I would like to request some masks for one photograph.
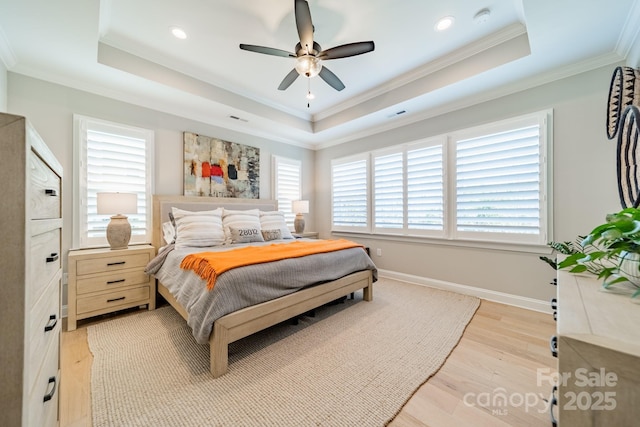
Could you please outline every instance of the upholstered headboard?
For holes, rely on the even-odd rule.
[[[169,221],[169,213],[172,207],[176,207],[185,210],[194,211],[211,210],[221,207],[228,209],[238,210],[259,209],[265,211],[270,211],[277,210],[277,200],[263,199],[218,198],[208,197],[153,195],[153,232],[152,243],[154,247],[158,248],[164,245],[162,234],[162,226],[163,222]]]

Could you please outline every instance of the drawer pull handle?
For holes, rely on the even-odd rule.
[[[54,329],[57,324],[57,315],[53,314],[55,315],[50,315],[49,321],[47,325],[45,325],[44,331],[47,332],[48,332]]]
[[[107,266],[124,265],[125,263],[125,261],[117,261],[119,262],[115,262],[107,263]]]
[[[550,350],[553,357],[557,357],[558,355],[558,348],[557,335],[556,337],[555,335],[551,337],[550,342]]]
[[[112,299],[108,299],[107,301],[108,303],[118,301],[123,300],[126,298],[123,296],[121,297]]]
[[[557,310],[557,298],[552,298],[550,302],[551,308],[555,310],[556,308]]]
[[[49,384],[53,383],[53,386],[50,392],[44,396],[44,397],[43,401],[46,402],[52,399],[55,393],[56,389],[56,383],[57,385],[56,377],[49,377],[48,381],[48,385]]]
[[[125,279],[119,279],[117,280],[107,281],[106,284],[108,285],[112,284],[125,282]]]
[[[48,263],[57,261],[59,258],[59,257],[58,253],[51,253],[51,255],[50,256],[46,258],[46,262]]]
[[[551,423],[552,427],[556,427],[558,426],[558,422],[553,413],[554,406],[557,406],[558,402],[556,395],[556,391],[558,390],[558,387],[554,385],[552,389],[552,391],[550,399],[550,403],[549,407]]]
[[[46,195],[54,197],[57,196],[57,191],[54,189],[45,189],[45,193]]]

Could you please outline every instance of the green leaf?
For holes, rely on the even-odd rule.
[[[587,266],[582,264],[579,264],[570,270],[569,271],[569,272],[574,273],[581,273],[587,271]]]

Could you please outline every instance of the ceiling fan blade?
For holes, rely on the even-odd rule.
[[[299,74],[295,68],[290,72],[288,73],[282,81],[278,88],[278,90],[285,90],[295,81]]]
[[[323,66],[319,74],[322,79],[331,86],[338,91],[344,90],[345,86],[339,78],[325,66]]]
[[[313,26],[309,6],[306,0],[296,0],[294,5],[296,25],[300,41],[301,46],[306,49],[306,54],[311,54],[314,47],[313,38]]]
[[[375,49],[375,45],[373,41],[368,41],[364,42],[358,42],[346,44],[335,47],[322,51],[318,56],[321,60],[326,60],[342,58],[354,56],[370,52]]]
[[[279,49],[267,47],[253,45],[243,44],[239,44],[240,49],[269,55],[285,57],[291,57],[295,58],[296,55],[287,51]]]

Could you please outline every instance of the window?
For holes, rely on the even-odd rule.
[[[295,214],[292,210],[292,202],[296,200],[300,200],[302,196],[301,181],[301,161],[277,156],[273,156],[273,168],[274,173],[273,184],[273,193],[278,202],[278,210],[284,213],[286,222],[289,227],[293,228]]]
[[[363,154],[356,160],[352,158],[334,160],[332,164],[333,231],[357,231],[376,234],[441,238],[440,239],[545,245],[548,240],[548,221],[547,188],[549,188],[547,167],[548,135],[551,129],[551,111],[533,114],[461,131],[425,140]],[[366,184],[369,180],[373,184],[369,195]],[[369,208],[369,197],[373,200]]]
[[[132,228],[131,243],[145,243],[151,241],[151,214],[153,146],[153,131],[147,130],[80,116],[74,116],[75,137],[74,146],[74,173],[78,178],[74,183],[74,194],[78,195],[74,200],[74,210],[77,214],[74,219],[74,246],[81,247],[102,246],[107,245],[106,236],[106,228],[110,220],[110,215],[97,215],[97,192],[119,192],[136,193],[138,197],[138,213],[127,215]]]
[[[368,212],[369,208],[368,199],[368,155],[364,155],[345,159],[332,161],[332,169],[331,173],[332,179],[332,217],[333,231],[368,231],[369,227]]]

